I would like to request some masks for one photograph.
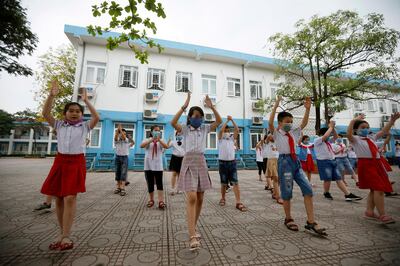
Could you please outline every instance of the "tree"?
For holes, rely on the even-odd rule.
[[[151,30],[155,35],[157,31],[155,23],[148,17],[144,18],[139,14],[138,10],[143,7],[151,13],[155,13],[158,17],[165,18],[166,16],[162,4],[155,1],[157,0],[128,0],[126,6],[124,7],[113,1],[105,1],[98,5],[92,5],[92,12],[94,17],[99,17],[107,13],[111,18],[108,27],[94,26],[90,24],[87,28],[88,32],[93,36],[100,35],[111,30],[124,30],[119,36],[111,36],[107,38],[107,49],[113,50],[119,47],[122,43],[126,43],[134,53],[136,58],[142,63],[148,63],[148,51],[142,49],[139,43],[141,43],[151,48],[157,47],[159,52],[161,52],[163,48],[148,37],[146,29]]]
[[[41,110],[48,95],[51,87],[51,81],[55,79],[59,82],[60,92],[55,99],[53,111],[53,116],[59,119],[63,118],[63,108],[67,102],[71,101],[73,92],[77,57],[76,51],[72,45],[63,45],[54,50],[51,48],[43,55],[39,57],[39,70],[35,73],[35,77],[39,84],[39,89],[35,93],[35,98],[39,103],[39,108]]]
[[[316,114],[316,131],[321,127],[321,108],[324,104],[324,118],[327,123],[334,113],[346,109],[345,103],[347,99],[358,101],[363,101],[371,99],[393,99],[394,95],[399,93],[399,58],[395,58],[395,53],[400,37],[399,31],[385,27],[383,15],[372,13],[362,18],[355,12],[340,10],[328,16],[322,17],[314,15],[308,23],[303,20],[298,21],[295,25],[297,30],[292,34],[286,34],[278,33],[270,37],[269,41],[274,45],[274,55],[278,57],[277,63],[279,67],[276,78],[285,78],[278,93],[286,98],[286,105],[293,109],[299,107],[305,96],[312,96]],[[348,73],[349,69],[354,73]]]
[[[18,75],[28,76],[33,74],[32,69],[25,65],[20,64],[17,60],[24,55],[32,55],[33,52],[37,45],[38,39],[36,35],[31,32],[29,23],[26,17],[26,9],[22,8],[19,0],[2,0],[0,8],[0,18],[1,16],[0,25],[0,71],[6,71],[11,74]]]
[[[3,136],[8,136],[10,135],[10,131],[14,128],[13,120],[14,120],[12,115],[5,111],[0,109],[0,135]]]

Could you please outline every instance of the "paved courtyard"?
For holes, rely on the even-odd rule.
[[[264,190],[263,184],[257,180],[256,171],[239,171],[243,202],[250,210],[244,214],[235,209],[233,192],[229,192],[226,207],[219,207],[219,185],[217,172],[211,172],[214,188],[206,193],[203,210],[199,223],[199,231],[203,237],[201,250],[192,252],[187,249],[188,236],[185,215],[185,194],[171,196],[165,191],[167,208],[163,211],[146,208],[147,196],[144,174],[140,172],[129,172],[130,184],[127,188],[127,196],[113,195],[114,183],[114,172],[87,174],[87,193],[79,195],[77,213],[72,235],[76,247],[70,251],[61,252],[48,250],[49,243],[54,240],[58,232],[53,206],[51,211],[32,212],[33,208],[45,199],[39,192],[42,183],[52,163],[52,159],[30,159],[0,158],[0,265],[211,265],[400,265],[400,198],[386,198],[387,210],[398,222],[393,225],[380,225],[362,218],[365,202],[347,203],[336,186],[331,187],[334,201],[326,201],[321,195],[322,183],[316,182],[315,210],[318,222],[328,229],[329,236],[325,238],[318,237],[304,231],[303,226],[306,220],[304,207],[299,189],[295,188],[293,203],[293,215],[300,227],[300,232],[291,232],[283,226],[283,209],[271,199],[270,193]],[[396,189],[400,188],[400,173],[398,169],[392,175]],[[164,185],[169,188],[171,173],[164,173]],[[366,192],[357,190],[349,179],[351,190],[365,197]]]

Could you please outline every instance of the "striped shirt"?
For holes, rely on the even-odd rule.
[[[198,128],[196,129],[191,126],[186,125],[182,125],[183,146],[185,153],[191,152],[200,153],[204,153],[204,152],[206,148],[207,136],[210,131],[210,125],[208,124],[203,124]]]

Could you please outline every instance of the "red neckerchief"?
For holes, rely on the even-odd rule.
[[[158,156],[157,155],[157,141],[155,140],[153,140],[153,144],[152,155],[152,159],[154,159],[154,155]]]
[[[295,144],[294,139],[289,132],[285,132],[287,133],[285,134],[288,138],[289,145],[290,149],[290,153],[293,160],[296,160],[297,157],[295,151]]]

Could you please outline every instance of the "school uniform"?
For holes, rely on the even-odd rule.
[[[380,141],[376,142],[376,143],[378,147],[378,149],[380,153],[380,159],[386,171],[388,172],[392,171],[392,167],[391,166],[387,160],[384,156],[383,147],[384,149],[384,141]]]
[[[357,156],[358,160],[358,166],[359,188],[362,189],[369,189],[378,191],[389,192],[393,192],[387,173],[381,161],[380,157],[376,143],[376,135],[372,134],[367,137],[353,136],[352,146]]]
[[[335,153],[335,159],[337,163],[338,168],[340,172],[341,173],[346,172],[350,174],[350,175],[354,175],[355,173],[351,164],[348,158],[348,152],[347,148],[345,144],[341,143],[342,144],[333,144],[332,146]]]
[[[196,129],[189,125],[182,125],[183,146],[185,153],[178,182],[178,191],[183,191],[187,192],[191,191],[198,192],[203,192],[211,188],[211,180],[208,173],[208,169],[204,154],[206,146],[207,136],[210,131],[210,124],[203,124]]]
[[[313,172],[315,167],[314,168],[314,163],[313,158],[315,158],[315,156],[314,145],[306,145],[302,143],[300,143],[298,147],[299,147],[299,154],[298,154],[301,164],[303,171],[308,172]]]
[[[270,141],[267,145],[267,156],[268,160],[267,165],[267,176],[270,177],[278,177],[278,164],[279,152],[278,152],[275,144],[271,142]]]
[[[115,180],[118,181],[126,181],[127,177],[128,167],[128,158],[130,146],[130,142],[128,138],[127,137],[124,141],[121,137],[118,137],[118,139],[114,141],[115,150],[116,154],[115,163]]]
[[[219,150],[218,149],[219,170],[220,180],[222,185],[228,185],[229,180],[232,185],[238,185],[237,168],[235,157],[235,140],[233,135],[229,136],[224,136],[218,140],[218,144]]]
[[[57,132],[57,153],[52,167],[41,189],[41,193],[52,196],[63,197],[70,195],[75,195],[86,191],[85,185],[86,173],[86,162],[84,154],[86,149],[86,137],[90,130],[90,121],[83,121],[73,125],[65,121],[56,120],[54,127]]]
[[[348,159],[351,165],[353,170],[355,170],[357,163],[357,156],[353,149],[352,148],[347,150]]]
[[[172,140],[169,146],[172,147],[172,154],[169,167],[169,170],[174,172],[179,173],[181,169],[183,157],[184,157],[185,153],[183,146],[183,142],[181,141],[177,142],[176,140]]]
[[[278,173],[280,184],[281,196],[283,200],[289,200],[292,198],[293,182],[294,180],[298,185],[302,192],[303,196],[309,195],[313,196],[313,192],[310,184],[306,178],[301,168],[300,162],[296,154],[295,149],[295,145],[298,141],[301,136],[301,127],[296,127],[298,128],[293,128],[290,132],[286,132],[281,129],[276,129],[273,134],[274,140],[279,153],[278,166]]]
[[[265,175],[267,168],[268,159],[267,150],[267,144],[263,141],[262,145],[262,149],[263,163],[263,172]]]
[[[263,160],[263,146],[258,147],[260,148],[256,148],[256,162],[258,169],[258,175],[261,176],[262,172],[265,174],[265,170]]]
[[[154,192],[154,181],[156,184],[157,190],[162,191],[163,189],[163,160],[162,158],[164,150],[160,142],[152,141],[145,149],[145,154],[144,167],[145,177],[148,187],[148,192],[150,193]]]
[[[343,180],[339,170],[335,157],[334,151],[331,143],[327,141],[323,141],[323,137],[319,137],[314,140],[314,147],[315,151],[318,170],[319,172],[320,180],[325,181],[336,181]]]

